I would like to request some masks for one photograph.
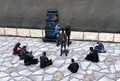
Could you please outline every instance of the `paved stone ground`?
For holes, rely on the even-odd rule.
[[[72,44],[67,48],[69,51],[68,55],[66,58],[64,54],[61,58],[59,55],[60,55],[60,46],[58,47],[57,48],[55,43],[48,43],[42,42],[42,39],[38,38],[32,38],[16,37],[12,37],[0,36],[0,81],[120,81],[120,43],[104,43],[107,53],[99,53],[100,62],[99,63],[95,63],[88,61],[84,60],[85,56],[89,53],[89,47],[94,46],[95,46],[96,43],[95,42],[83,41],[72,41]],[[36,65],[25,66],[23,60],[19,60],[19,57],[17,56],[12,55],[12,50],[14,46],[17,42],[19,42],[23,45],[27,45],[27,49],[29,50],[33,50],[33,55],[39,59],[39,58],[42,54],[43,51],[46,51],[47,53],[48,58],[53,59],[53,65],[47,67],[43,69],[39,68],[40,63],[39,63]],[[71,62],[70,58],[74,58],[76,62],[78,62],[80,67],[77,73],[72,73],[68,70],[67,69],[68,66]]]

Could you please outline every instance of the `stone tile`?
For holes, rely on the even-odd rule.
[[[114,50],[114,53],[119,54],[120,54],[120,50]]]
[[[105,73],[107,74],[105,75],[112,79],[116,79],[117,78],[116,74]]]
[[[7,69],[7,67],[1,66],[0,67],[0,71],[6,71]]]
[[[45,72],[49,74],[53,74],[56,70],[57,71],[58,68],[53,67],[49,67],[51,68],[48,68]]]
[[[63,74],[65,76],[70,75],[72,73],[66,68],[70,65],[64,65],[59,69]]]
[[[29,71],[31,70],[25,69],[19,72],[18,73],[24,76],[27,76],[31,74],[33,72]]]
[[[9,81],[10,77],[6,77],[4,78],[0,78],[0,81]]]
[[[78,61],[78,57],[76,56],[71,57],[76,61],[77,59]]]
[[[73,78],[69,81],[80,81],[78,79],[74,78]]]
[[[42,81],[43,77],[44,76],[31,76],[31,79],[35,81]],[[47,78],[48,77],[49,79],[49,76],[45,77]],[[50,78],[51,78],[51,77],[50,76]]]
[[[17,81],[20,81],[23,77],[15,77],[13,78]]]
[[[79,68],[77,72],[77,73],[82,74],[86,74],[86,71],[85,71],[80,68]]]
[[[12,61],[12,63],[16,63],[19,59],[18,55],[17,57],[16,55]]]
[[[64,61],[65,60],[57,60],[54,62],[53,63],[54,66],[59,68],[63,65]]]
[[[5,72],[10,73],[11,73],[17,70],[15,69],[17,68],[12,67],[10,68]]]
[[[93,71],[91,70],[87,70],[87,74],[92,74]]]
[[[18,35],[19,36],[30,36],[30,34],[29,29],[18,29],[20,28],[17,29]]]
[[[73,74],[70,76],[80,79],[84,79],[84,76],[79,74]]]
[[[116,63],[115,66],[116,71],[120,71],[120,63]]]
[[[115,34],[114,37],[114,42],[120,42],[120,34]]]
[[[30,29],[31,38],[32,37],[43,37],[42,30],[34,29]]]
[[[90,63],[91,62],[80,62],[81,66],[83,70],[86,70]]]
[[[78,49],[74,49],[74,51],[78,51],[83,49],[80,48],[76,48]]]
[[[60,81],[58,80],[62,79],[62,73],[58,72],[54,74],[55,78],[55,80]]]
[[[4,28],[0,28],[0,35],[5,35]]]
[[[3,63],[4,59],[0,59],[0,65]]]
[[[70,64],[71,63],[71,59],[66,59],[65,65],[66,64]]]
[[[120,81],[120,77],[119,79],[116,80],[119,81]]]
[[[100,72],[104,73],[108,73],[111,72],[107,70],[109,69],[103,69],[105,70],[101,70]]]
[[[47,51],[49,49],[47,48],[41,48],[38,50],[43,51]]]
[[[84,32],[84,40],[97,40],[98,38],[98,33],[92,32]]]
[[[67,56],[68,57],[64,56],[65,60],[66,58],[71,58],[72,56],[72,54],[67,54]]]
[[[100,33],[99,36],[99,40],[104,41],[111,41],[112,43],[113,39],[114,34],[110,33]]]
[[[30,78],[25,77],[21,80],[24,81],[33,81],[29,79]]]
[[[94,80],[94,76],[92,75],[86,75],[85,77],[85,81],[93,81]]]
[[[95,64],[92,63],[88,69],[98,71],[102,69],[100,68]]]
[[[104,62],[100,63],[97,63],[100,67],[104,69],[108,67]]]
[[[38,56],[42,54],[42,52],[41,51],[37,51],[34,55],[34,56]]]
[[[49,55],[51,56],[46,56],[50,59],[55,60],[56,58],[56,56],[54,55]]]
[[[18,73],[14,72],[11,73],[11,74],[13,77],[18,76],[19,76]]]
[[[101,62],[103,61],[107,58],[103,56],[99,56],[100,63]]]
[[[8,76],[8,74],[4,72],[0,72],[0,78],[3,77]]]
[[[34,66],[29,66],[29,68],[31,71],[35,71],[39,68],[37,67],[33,65]],[[39,64],[39,63],[38,62],[38,64]]]
[[[97,80],[103,76],[104,74],[98,72],[94,72],[93,75]]]
[[[11,62],[5,62],[1,65],[8,67],[12,67],[12,66]]]
[[[98,81],[116,81],[114,80],[113,80],[105,76],[103,77]]]
[[[44,70],[41,69],[41,70],[36,71],[32,74],[35,75],[39,75],[44,73]]]
[[[44,80],[48,80],[52,81],[53,77],[53,76],[48,74],[44,74]]]
[[[16,28],[4,28],[5,30],[5,34],[7,35],[11,35],[16,36],[17,35]]]
[[[24,65],[20,65],[17,67],[17,71],[20,71],[26,68]]]
[[[66,77],[59,81],[69,81],[70,76],[68,76]]]
[[[83,39],[83,32],[78,32],[72,31],[71,34],[70,39],[76,39],[80,40]]]
[[[110,66],[111,73],[115,73],[116,72],[114,67],[115,66],[111,65]]]

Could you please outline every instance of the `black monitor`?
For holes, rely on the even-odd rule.
[[[48,31],[50,30],[46,31],[46,37],[49,38],[55,38],[56,36],[55,35],[55,31]]]

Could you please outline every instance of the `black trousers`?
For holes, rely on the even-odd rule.
[[[68,47],[70,43],[70,33],[66,33],[68,38]]]
[[[66,46],[66,42],[61,42],[61,55],[59,56],[62,56],[62,51],[64,45],[64,50],[67,57]]]

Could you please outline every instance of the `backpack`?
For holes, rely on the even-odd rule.
[[[61,34],[61,42],[65,42],[66,40],[65,34]]]

